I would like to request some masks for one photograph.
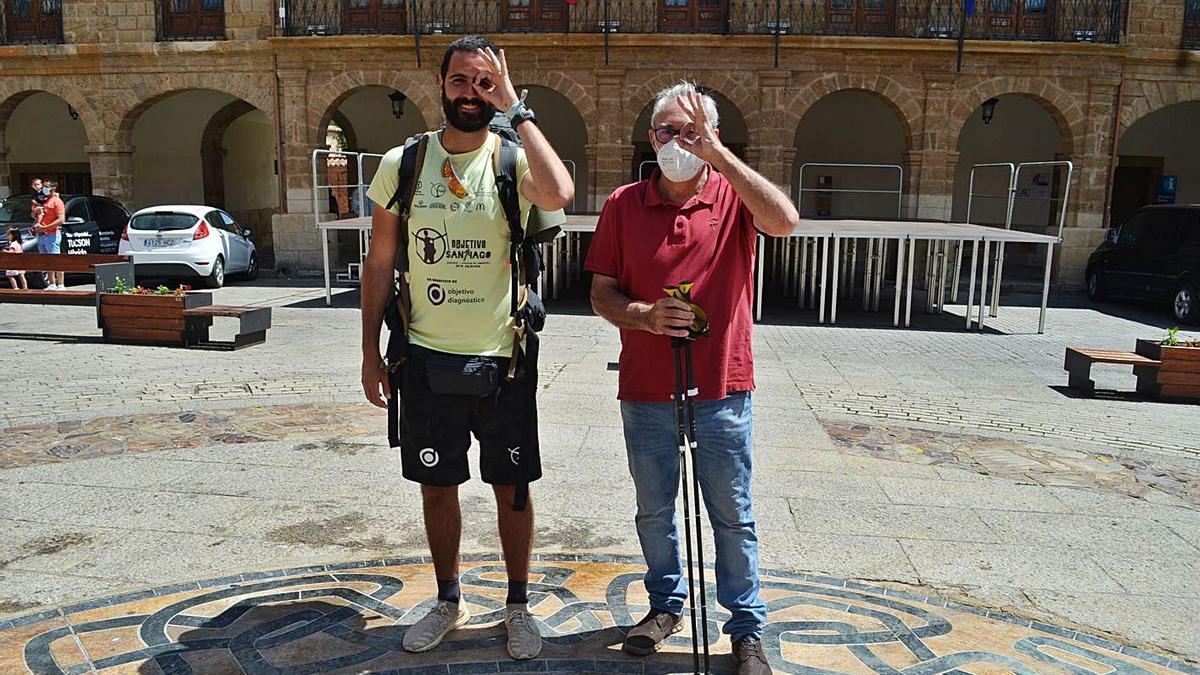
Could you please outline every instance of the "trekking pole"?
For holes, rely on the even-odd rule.
[[[698,445],[695,412],[695,399],[699,393],[695,383],[694,375],[692,341],[687,339],[684,343],[684,350],[686,362],[686,410],[689,427],[688,439],[691,452],[694,508],[693,513],[697,552],[700,594],[702,641],[704,657],[704,673],[709,672],[709,641],[704,558],[700,506],[701,501],[697,451]]]
[[[672,338],[672,345],[675,376],[674,400],[679,448],[679,457],[684,508],[685,545],[687,561],[688,595],[692,640],[692,647],[695,673],[700,673],[699,664],[699,652],[697,622],[695,602],[695,591],[692,573],[692,564],[693,560],[690,505],[688,486],[687,452],[690,444],[687,434],[686,405],[687,394],[684,388],[683,363],[683,353],[685,340],[681,338]]]

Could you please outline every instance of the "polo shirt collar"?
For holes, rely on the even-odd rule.
[[[692,199],[696,202],[711,206],[716,203],[721,184],[725,179],[709,165],[708,170],[708,177],[705,184],[699,193]],[[661,169],[655,168],[648,182],[643,201],[645,206],[650,207],[672,204],[660,191],[658,185],[658,180],[661,175]]]

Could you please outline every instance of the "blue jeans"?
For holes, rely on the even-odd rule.
[[[56,232],[52,234],[47,234],[39,233],[37,236],[37,247],[38,253],[53,254],[60,254],[59,234],[60,233]]]
[[[697,453],[701,491],[715,537],[717,601],[732,614],[723,629],[734,641],[752,635],[760,638],[768,609],[759,596],[760,586],[757,569],[757,539],[751,505],[752,431],[752,394],[743,391],[719,401],[696,401]],[[680,544],[676,521],[676,498],[680,485],[680,465],[674,403],[621,402],[621,409],[630,471],[635,484],[637,503],[636,527],[648,568],[644,581],[652,608],[681,615],[688,590],[680,557]]]

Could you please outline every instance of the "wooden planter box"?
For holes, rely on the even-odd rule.
[[[196,342],[196,321],[189,322],[183,314],[184,310],[211,304],[211,293],[188,293],[182,296],[131,295],[104,293],[100,295],[99,315],[104,339],[110,341],[149,344],[185,346]]]
[[[1138,392],[1155,398],[1200,400],[1200,347],[1164,346],[1153,340],[1137,340],[1136,350],[1138,354],[1161,362],[1161,366],[1156,368],[1135,365],[1134,371],[1138,378]]]

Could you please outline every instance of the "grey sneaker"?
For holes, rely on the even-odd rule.
[[[449,632],[466,624],[471,616],[463,603],[452,603],[448,601],[438,601],[434,608],[406,631],[403,640],[403,648],[410,652],[425,652],[437,646]]]
[[[508,654],[514,659],[519,660],[533,659],[540,654],[542,647],[542,638],[533,617],[525,604],[508,604],[505,622],[508,636],[507,647]]]

